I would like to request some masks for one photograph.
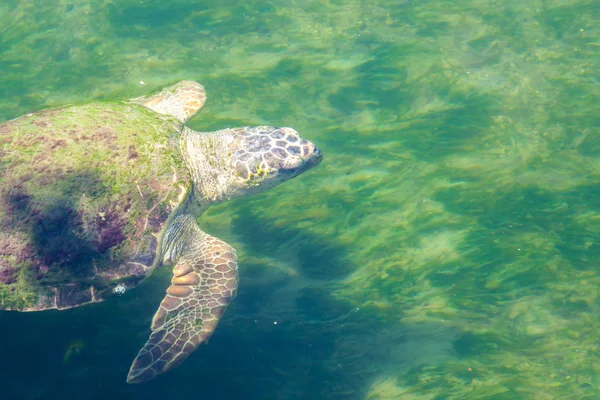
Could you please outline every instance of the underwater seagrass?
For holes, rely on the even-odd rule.
[[[195,219],[212,204],[271,188],[304,172],[320,163],[323,155],[314,144],[301,138],[294,129],[265,126],[236,128],[204,133],[194,131],[182,125],[203,107],[206,97],[205,89],[196,82],[184,81],[152,95],[121,102],[99,102],[47,110],[26,115],[0,125],[0,309],[21,311],[60,310],[102,301],[136,286],[160,266],[173,266],[173,279],[152,321],[150,337],[133,362],[127,380],[132,383],[145,381],[178,365],[213,333],[220,318],[236,293],[238,282],[236,250],[228,244],[202,231]]]

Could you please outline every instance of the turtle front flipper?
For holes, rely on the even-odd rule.
[[[185,123],[190,119],[204,106],[206,99],[206,93],[204,87],[200,84],[194,81],[181,81],[181,82],[163,89],[158,92],[153,94],[132,99],[130,101],[134,103],[140,104],[158,113],[170,115]]]
[[[181,225],[177,226],[173,248],[175,253],[179,249],[183,249],[173,270],[174,275],[166,295],[152,321],[150,337],[133,362],[127,378],[127,383],[139,383],[152,378],[180,364],[204,341],[210,337],[230,302],[235,296],[238,282],[236,250],[226,243],[201,231],[191,217]]]

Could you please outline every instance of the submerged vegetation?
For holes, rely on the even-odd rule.
[[[187,78],[204,83],[210,101],[190,125],[199,131],[258,124],[292,126],[323,149],[326,158],[318,170],[266,194],[214,207],[200,220],[207,230],[238,247],[241,277],[240,294],[211,342],[183,367],[161,381],[161,386],[124,388],[113,382],[102,393],[146,397],[151,393],[195,393],[188,380],[200,380],[209,393],[238,396],[250,389],[256,398],[393,399],[593,399],[600,393],[599,307],[600,256],[600,8],[592,0],[476,1],[212,1],[8,1],[0,5],[1,37],[0,119],[6,120],[34,110],[90,100],[122,98],[154,89]],[[90,340],[77,364],[61,366],[62,382],[79,389],[103,376],[104,383],[120,380],[166,285],[168,272],[117,302],[98,306],[104,319],[99,335],[82,328]],[[62,392],[48,378],[20,377],[17,382],[37,382],[27,395],[32,399]],[[49,329],[50,323],[0,313],[1,326],[42,326]],[[93,310],[77,310],[57,317],[64,328],[76,315],[91,324],[99,322]],[[6,358],[28,346],[10,343],[16,333],[7,327],[0,336]],[[76,371],[87,360],[100,366]],[[28,345],[42,339],[30,332]],[[49,355],[46,368],[55,365]],[[119,350],[124,356],[107,356]]]

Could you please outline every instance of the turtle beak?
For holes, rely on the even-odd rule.
[[[316,161],[315,160],[315,165],[317,165],[322,161],[323,157],[323,155],[320,149],[316,146],[314,146],[313,155]]]
[[[323,159],[323,154],[319,148],[317,146],[313,145],[313,151],[306,164],[305,170],[306,170],[310,169],[319,164],[320,164]]]

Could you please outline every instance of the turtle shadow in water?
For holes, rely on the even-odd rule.
[[[252,312],[297,316],[305,313],[309,314],[311,319],[328,319],[347,312],[350,306],[341,301],[335,301],[328,294],[339,280],[354,272],[357,268],[348,259],[346,250],[335,243],[322,237],[308,234],[306,230],[278,226],[261,216],[254,204],[238,203],[234,206],[236,211],[232,219],[232,232],[246,243],[246,250],[257,257],[271,260],[273,264],[269,266],[254,264],[242,261],[241,291],[244,287],[257,289],[252,298],[244,299],[243,304]],[[315,307],[315,298],[330,299],[323,308]],[[269,309],[262,309],[265,303],[269,305]],[[271,298],[278,298],[272,304]]]

